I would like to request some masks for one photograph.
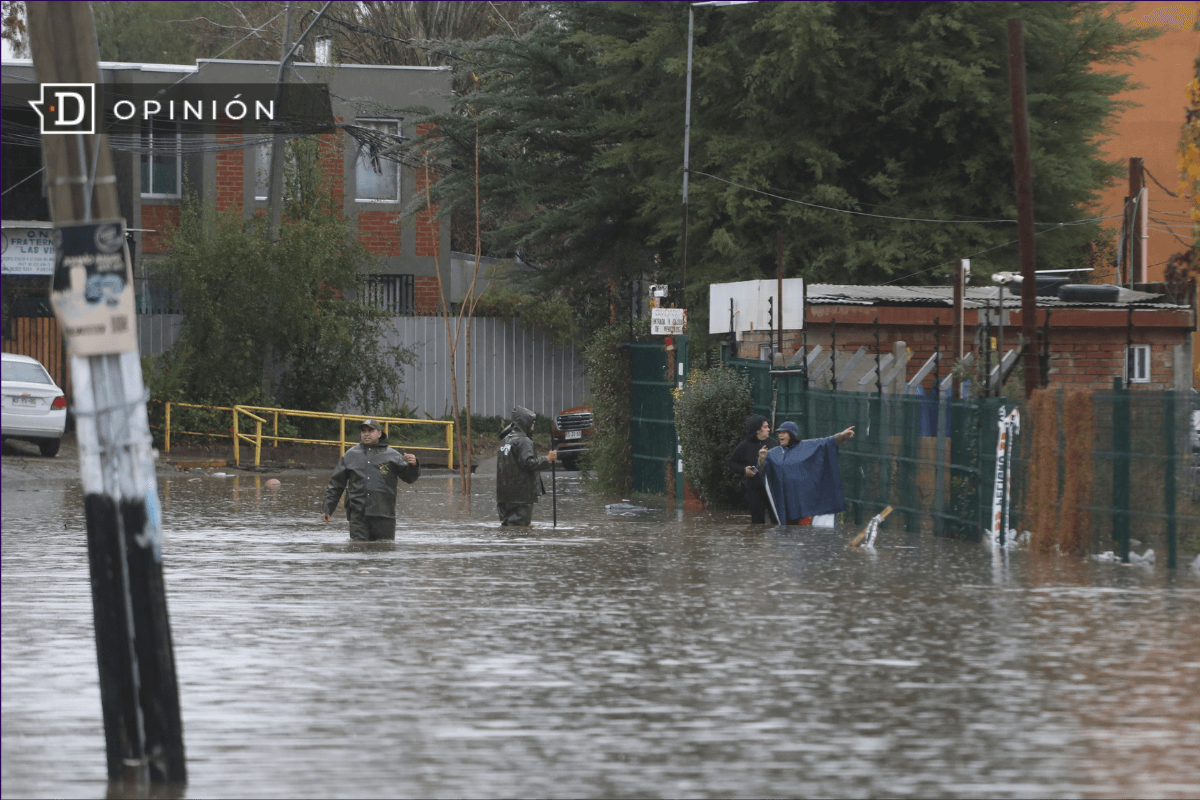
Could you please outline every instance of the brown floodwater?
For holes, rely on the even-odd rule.
[[[1200,789],[1200,576],[1190,570],[1123,566],[1017,553],[997,558],[985,546],[883,531],[873,553],[845,549],[854,531],[753,527],[744,516],[655,510],[616,516],[572,477],[559,477],[558,528],[550,527],[551,503],[538,504],[532,530],[499,529],[494,512],[494,479],[476,477],[471,505],[464,505],[453,477],[429,474],[401,493],[396,543],[351,544],[343,517],[325,526],[318,517],[325,477],[284,473],[276,490],[257,475],[226,478],[184,474],[159,481],[166,537],[165,568],[189,772],[184,797],[757,797],[778,796],[1197,797]],[[106,778],[81,491],[75,482],[5,481],[2,526],[2,797],[116,797]]]

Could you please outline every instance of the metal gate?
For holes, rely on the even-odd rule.
[[[626,343],[630,350],[632,386],[631,399],[631,430],[632,478],[634,491],[659,494],[672,491],[678,504],[682,504],[683,489],[682,466],[675,427],[673,389],[681,386],[687,370],[688,337],[678,336],[660,341]]]

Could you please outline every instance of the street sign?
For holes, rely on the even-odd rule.
[[[651,312],[651,334],[669,336],[684,335],[686,326],[686,309],[653,308]]]
[[[54,250],[49,229],[37,228],[11,227],[5,226],[2,232],[2,272],[6,275],[53,275],[54,259]]]
[[[69,356],[110,355],[137,351],[136,322],[129,252],[126,244],[124,221],[119,219],[59,225],[53,229],[54,269],[51,291],[51,301],[65,337]]]

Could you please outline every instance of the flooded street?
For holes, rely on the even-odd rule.
[[[551,528],[549,496],[536,508],[534,529],[500,529],[495,520],[493,478],[476,478],[473,505],[463,508],[452,476],[428,475],[401,491],[396,543],[350,544],[342,512],[327,526],[318,517],[327,474],[283,473],[279,489],[264,487],[266,476],[198,477],[183,473],[161,481],[168,599],[179,679],[189,776],[185,797],[748,797],[791,796],[1196,797],[1200,781],[1200,577],[1186,569],[1129,567],[1017,553],[1000,562],[983,546],[883,531],[873,554],[845,549],[854,531],[750,527],[746,517],[654,511],[624,517],[605,513],[605,502],[559,474],[558,529]],[[108,792],[81,495],[77,482],[24,480],[3,485],[2,792],[4,797],[105,797]]]

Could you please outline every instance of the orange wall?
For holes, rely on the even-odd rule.
[[[1129,157],[1142,157],[1147,170],[1170,190],[1180,194],[1177,148],[1187,106],[1186,87],[1194,74],[1194,62],[1200,51],[1200,32],[1194,30],[1200,6],[1200,2],[1144,0],[1119,18],[1135,26],[1160,27],[1167,31],[1157,38],[1141,45],[1142,58],[1130,65],[1123,65],[1113,71],[1128,72],[1141,87],[1124,93],[1117,98],[1140,104],[1121,114],[1105,147],[1108,159],[1119,161],[1126,170]],[[1193,232],[1189,218],[1191,201],[1168,195],[1148,176],[1150,222],[1147,278],[1151,281],[1163,280],[1165,263],[1171,255],[1187,247],[1167,231],[1167,223],[1190,245]],[[1105,216],[1121,213],[1128,188],[1127,172],[1123,171],[1121,179],[1101,196],[1099,214]],[[1119,229],[1120,217],[1106,223]]]

